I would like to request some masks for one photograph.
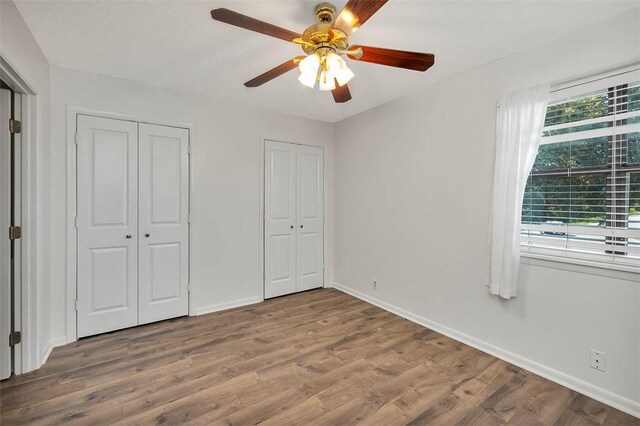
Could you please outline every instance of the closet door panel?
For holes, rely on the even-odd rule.
[[[297,146],[297,291],[303,291],[323,286],[324,276],[324,241],[323,237],[324,219],[324,164],[322,148],[306,146]]]
[[[137,279],[137,156],[138,149],[137,123],[125,121],[78,115],[77,121],[78,143],[77,149],[78,259],[77,265],[78,337],[96,334],[136,325],[138,320]]]
[[[296,288],[296,235],[295,230],[296,218],[295,214],[296,204],[296,165],[295,146],[290,144],[270,141],[265,141],[265,231],[265,299],[295,292]]]
[[[188,292],[189,272],[188,261],[189,251],[188,240],[189,226],[188,222],[189,200],[189,165],[188,154],[189,130],[141,123],[139,129],[140,140],[139,161],[139,269],[139,322],[142,324],[180,316],[188,315]]]

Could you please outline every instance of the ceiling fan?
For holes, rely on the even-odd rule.
[[[385,4],[389,0],[349,0],[337,17],[335,7],[328,3],[320,3],[314,8],[318,22],[310,26],[301,34],[261,21],[225,8],[211,10],[211,16],[215,20],[274,37],[300,45],[306,56],[298,56],[285,62],[245,83],[246,87],[257,87],[297,67],[301,73],[298,79],[303,85],[313,88],[318,80],[320,90],[332,92],[335,102],[343,103],[352,99],[347,83],[355,76],[343,59],[342,54],[353,60],[420,71],[425,71],[433,65],[435,58],[433,54],[412,52],[358,45],[350,46],[348,42],[349,37]]]

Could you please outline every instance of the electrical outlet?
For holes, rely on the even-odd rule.
[[[592,349],[590,351],[590,367],[600,371],[606,371],[606,354],[600,351]]]
[[[373,289],[377,289],[378,284],[377,280],[373,280]]]

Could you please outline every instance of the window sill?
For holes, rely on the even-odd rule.
[[[640,268],[626,265],[615,264],[561,257],[523,251],[521,254],[521,264],[550,268],[612,278],[630,281],[640,284]]]

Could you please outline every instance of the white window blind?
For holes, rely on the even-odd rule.
[[[522,251],[526,252],[640,267],[640,81],[637,73],[630,73],[625,76],[599,80],[581,87],[573,87],[568,97],[550,102],[547,111],[540,149],[527,183],[522,210]]]

